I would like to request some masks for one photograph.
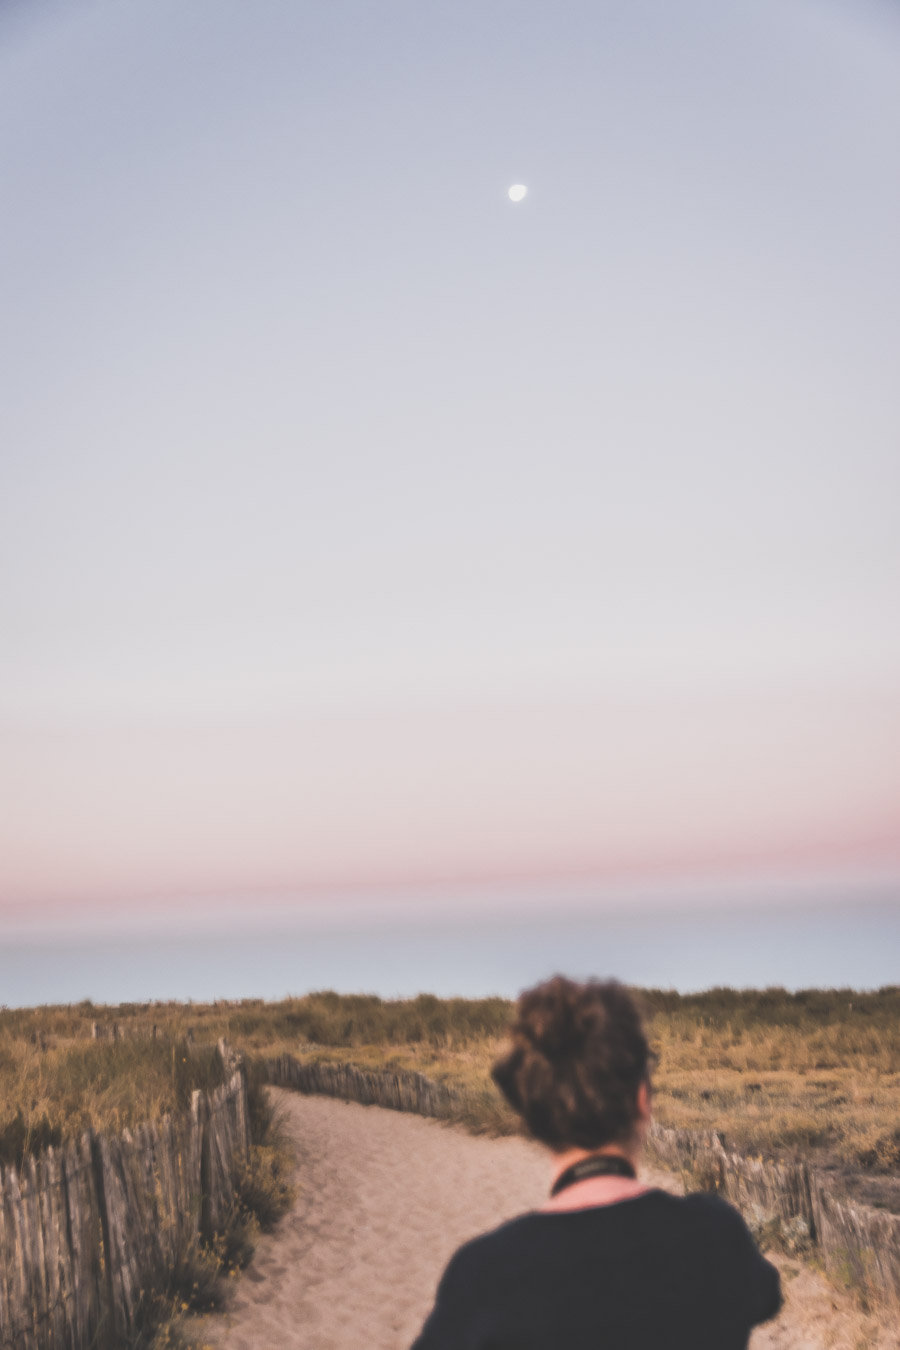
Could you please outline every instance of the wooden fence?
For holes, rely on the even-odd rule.
[[[803,1223],[810,1245],[818,1251],[827,1270],[837,1283],[854,1286],[877,1300],[900,1304],[900,1215],[834,1195],[835,1177],[803,1161],[772,1161],[728,1149],[720,1134],[669,1129],[653,1123],[649,1140],[650,1150],[662,1164],[699,1179],[705,1189],[716,1189],[747,1215],[777,1220],[786,1231],[799,1219]]]
[[[275,1085],[309,1094],[324,1095],[431,1117],[449,1117],[464,1101],[462,1095],[457,1091],[415,1072],[366,1071],[344,1063],[301,1063],[288,1054],[267,1061],[268,1081]]]
[[[27,1160],[21,1171],[11,1168],[0,1171],[0,1347],[4,1350],[101,1350],[126,1343],[139,1321],[144,1291],[160,1286],[203,1237],[210,1237],[223,1226],[233,1200],[233,1169],[249,1152],[250,1138],[245,1075],[229,1061],[227,1047],[222,1056],[232,1075],[226,1083],[209,1093],[194,1092],[190,1114],[140,1126],[113,1138],[87,1130],[80,1139]]]
[[[666,1168],[688,1172],[704,1189],[717,1189],[750,1219],[777,1220],[787,1232],[801,1219],[810,1244],[820,1255],[827,1270],[838,1283],[854,1286],[876,1300],[900,1304],[900,1215],[835,1197],[833,1178],[805,1163],[767,1161],[727,1149],[720,1135],[668,1129],[653,1122],[647,1150]],[[460,1114],[466,1104],[466,1094],[412,1072],[363,1071],[345,1063],[302,1064],[287,1055],[267,1062],[269,1082],[287,1088],[441,1118]]]
[[[158,1024],[131,1020],[124,1022],[91,1022],[91,1039],[96,1040],[104,1040],[120,1041],[127,1038],[144,1039],[157,1039],[160,1035],[160,1028]],[[190,1046],[195,1042],[193,1027],[187,1027],[184,1038]],[[48,1041],[45,1035],[40,1032],[40,1049],[48,1049]],[[37,1041],[37,1033],[32,1033],[32,1042]]]

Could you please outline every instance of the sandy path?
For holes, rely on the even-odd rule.
[[[521,1139],[485,1139],[418,1117],[351,1103],[278,1091],[276,1095],[298,1155],[297,1200],[274,1234],[262,1238],[251,1266],[233,1283],[226,1314],[206,1320],[203,1342],[220,1350],[408,1350],[431,1306],[435,1286],[446,1261],[460,1242],[544,1200],[548,1166],[541,1149]],[[787,1303],[778,1321],[755,1332],[751,1350],[896,1350],[900,1336],[879,1328],[812,1271],[790,1261],[780,1262]],[[676,1189],[671,1175],[653,1172],[652,1183]]]

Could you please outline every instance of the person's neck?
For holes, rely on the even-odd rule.
[[[554,1153],[552,1160],[552,1182],[556,1181],[569,1168],[585,1159],[600,1156],[618,1156],[628,1161],[637,1173],[641,1150],[639,1144],[632,1145],[611,1143],[594,1149],[572,1148],[562,1153]]]

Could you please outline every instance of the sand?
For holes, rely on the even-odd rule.
[[[207,1319],[201,1339],[217,1350],[408,1350],[430,1308],[436,1283],[446,1262],[460,1242],[544,1201],[549,1166],[541,1149],[521,1139],[488,1139],[411,1115],[329,1099],[274,1092],[298,1156],[297,1201],[274,1233],[261,1238],[251,1265],[231,1285],[225,1313]],[[849,1297],[838,1294],[820,1275],[796,1261],[779,1260],[787,1304],[778,1320],[754,1332],[753,1350],[896,1350],[900,1337],[863,1314]],[[652,1184],[679,1189],[669,1173],[644,1173]]]

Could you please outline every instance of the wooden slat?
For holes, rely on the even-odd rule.
[[[208,1123],[210,1112],[210,1101],[206,1094],[196,1089],[192,1095],[192,1119],[195,1136],[195,1147],[199,1161],[199,1189],[200,1203],[199,1222],[200,1234],[205,1239],[211,1238],[213,1231],[210,1209]]]
[[[17,1350],[36,1350],[37,1343],[33,1330],[33,1317],[29,1273],[29,1245],[17,1171],[10,1167],[5,1176],[4,1201],[8,1223],[14,1236],[13,1247],[13,1260],[10,1284],[10,1326],[13,1344]]]
[[[177,1165],[177,1184],[178,1188],[181,1242],[185,1242],[186,1238],[201,1239],[202,1199],[202,1135],[198,1120],[192,1115],[186,1123],[186,1131],[177,1151],[173,1156]]]
[[[231,1211],[233,1195],[232,1180],[232,1156],[229,1112],[230,1096],[227,1085],[214,1090],[210,1098],[210,1107],[207,1125],[208,1134],[210,1223],[213,1232],[223,1231]]]
[[[169,1117],[159,1122],[143,1127],[142,1135],[146,1185],[153,1188],[158,1260],[163,1268],[171,1268],[176,1261],[179,1249],[179,1229],[180,1223],[172,1151],[174,1142]]]
[[[0,1168],[0,1345],[6,1347],[12,1344],[12,1326],[10,1306],[9,1278],[13,1263],[14,1235],[8,1224],[4,1200],[5,1184],[5,1172]]]
[[[73,1343],[69,1330],[71,1307],[71,1271],[65,1219],[65,1203],[59,1154],[52,1146],[43,1155],[40,1168],[41,1182],[41,1214],[47,1263],[48,1295],[50,1302],[49,1322],[50,1344],[55,1347],[70,1347]]]
[[[201,1132],[196,1117],[192,1114],[175,1123],[170,1121],[171,1139],[171,1157],[177,1203],[179,1241],[183,1249],[200,1236],[200,1225],[202,1191],[201,1174]]]
[[[26,1254],[30,1299],[36,1345],[39,1340],[46,1341],[50,1334],[49,1322],[51,1314],[48,1276],[37,1169],[35,1157],[31,1154],[26,1161],[21,1175],[21,1188],[22,1202],[28,1248]]]
[[[66,1146],[61,1158],[61,1165],[67,1213],[67,1228],[71,1261],[72,1300],[70,1320],[74,1333],[74,1344],[78,1347],[87,1344],[90,1326],[89,1308],[85,1286],[85,1268],[83,1248],[86,1237],[80,1183],[82,1166],[79,1147],[74,1142]]]
[[[128,1213],[121,1168],[121,1149],[119,1141],[99,1135],[95,1137],[94,1156],[98,1193],[102,1199],[103,1213],[103,1233],[110,1273],[110,1284],[112,1307],[112,1324],[117,1336],[127,1338],[133,1324],[136,1298],[139,1285],[135,1278],[132,1255],[129,1248]]]

